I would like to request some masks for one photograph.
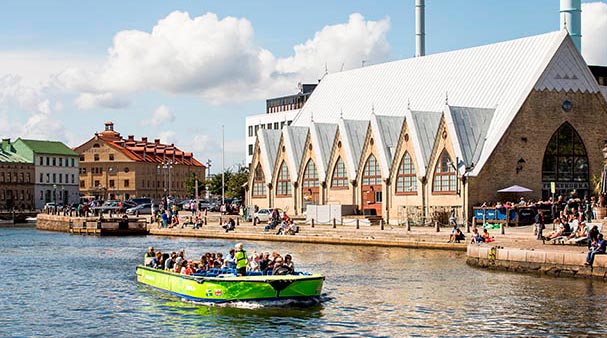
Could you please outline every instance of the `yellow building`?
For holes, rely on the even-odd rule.
[[[192,153],[180,150],[173,144],[162,144],[158,138],[151,142],[145,136],[137,141],[132,134],[125,139],[115,130],[113,122],[106,122],[104,131],[97,133],[91,139],[74,149],[80,156],[80,191],[82,196],[99,199],[126,199],[138,197],[149,197],[157,201],[168,195],[179,199],[188,197],[185,188],[185,181],[193,175],[204,180],[206,167],[194,158]]]

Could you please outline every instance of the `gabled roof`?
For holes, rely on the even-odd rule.
[[[38,154],[55,155],[74,156],[78,156],[78,153],[75,152],[70,148],[61,142],[55,141],[46,141],[38,140],[22,139],[20,138],[15,141],[17,143],[21,142],[27,147],[34,153]]]
[[[395,154],[399,139],[399,136],[403,126],[404,121],[404,117],[398,116],[380,116],[373,114],[371,118],[371,125],[375,140],[376,140],[375,144],[378,150],[381,167],[384,178],[388,178],[389,176],[394,154]]]
[[[258,131],[258,136],[260,148],[262,155],[261,157],[264,162],[263,164],[266,169],[265,175],[266,183],[269,184],[271,183],[273,178],[272,175],[274,168],[276,157],[278,150],[278,146],[280,142],[281,133],[279,130],[267,129],[262,129]]]
[[[355,180],[357,176],[357,172],[367,131],[370,122],[361,120],[348,120],[340,119],[338,122],[339,129],[341,134],[342,144],[347,155],[345,160],[348,170],[349,180]]]
[[[313,150],[317,159],[316,163],[318,171],[319,179],[321,182],[325,181],[327,173],[330,156],[333,144],[336,136],[337,128],[337,124],[318,123],[312,122],[310,130],[310,136],[314,145]]]
[[[445,110],[445,120],[450,134],[455,135],[453,143],[456,155],[462,160],[465,167],[471,167],[475,166],[479,159],[486,140],[488,130],[495,111],[495,109],[447,106]],[[460,163],[457,164],[459,169]]]
[[[294,183],[297,181],[305,144],[309,128],[305,127],[289,126],[283,128],[283,134],[287,158],[289,159],[288,163],[289,167],[290,176]]]
[[[596,82],[588,81],[589,71],[577,49],[572,49],[573,43],[567,32],[563,30],[494,44],[380,64],[326,75],[314,91],[298,116],[294,121],[294,125],[305,125],[313,111],[315,121],[329,123],[337,121],[336,111],[341,111],[345,119],[369,120],[372,106],[377,115],[403,115],[410,105],[414,110],[438,112],[444,108],[445,98],[452,106],[495,108],[483,150],[472,174],[476,175],[487,160],[526,99],[537,83],[548,89],[565,90],[570,89],[595,93],[599,91]],[[569,79],[551,77],[543,74],[561,74],[566,68]]]
[[[442,112],[427,112],[406,110],[405,113],[411,135],[410,139],[412,140],[414,149],[416,154],[416,159],[419,177],[426,176],[426,172],[432,152],[432,149],[436,138],[442,115]]]

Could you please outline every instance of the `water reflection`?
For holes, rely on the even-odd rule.
[[[42,232],[29,229],[0,229],[0,251],[7,254],[0,262],[3,273],[0,290],[0,336],[163,336],[344,336],[409,336],[413,335],[450,336],[472,335],[493,336],[512,335],[517,336],[606,334],[605,328],[597,325],[606,316],[607,284],[603,282],[530,276],[480,270],[466,267],[463,253],[367,247],[258,242],[246,243],[248,251],[275,251],[292,254],[298,269],[323,273],[327,276],[322,303],[305,307],[292,304],[284,307],[245,303],[228,306],[202,305],[183,301],[137,283],[134,271],[148,245],[167,251],[185,248],[187,254],[195,257],[206,251],[225,252],[235,244],[231,241],[149,237],[127,238],[101,238]]]

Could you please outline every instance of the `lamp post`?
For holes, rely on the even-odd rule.
[[[605,204],[605,196],[607,192],[607,181],[606,183],[607,177],[607,141],[605,141],[605,145],[603,149],[602,148],[603,160],[603,169],[601,183],[601,187],[599,197],[599,206],[604,208]]]
[[[173,161],[163,161],[162,163],[157,166],[158,170],[162,169],[163,171],[163,180],[165,196],[164,199],[166,204],[165,207],[168,207],[168,204],[169,198],[171,194],[171,172],[173,168]],[[167,170],[168,172],[168,194],[167,196],[167,191],[166,182]]]
[[[57,209],[57,198],[56,193],[57,185],[55,184],[53,184],[53,192],[54,200],[55,212]]]

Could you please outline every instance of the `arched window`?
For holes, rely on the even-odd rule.
[[[457,180],[456,171],[453,165],[453,163],[446,150],[442,150],[444,151],[441,153],[439,162],[436,167],[434,176],[433,191],[438,192],[455,193],[457,188]]]
[[[277,181],[277,190],[276,194],[282,196],[286,196],[291,195],[291,185],[289,173],[286,163],[283,161],[280,166]]]
[[[314,162],[310,159],[306,165],[304,173],[302,186],[307,188],[314,187],[318,187],[319,185],[318,173]]]
[[[584,145],[579,135],[569,123],[564,123],[553,135],[547,146],[543,159],[542,178],[545,198],[550,195],[549,189],[551,181],[556,183],[556,194],[568,193],[574,189],[578,190],[578,196],[582,196],[587,192],[589,179],[588,160],[587,153]]]
[[[381,185],[381,174],[379,166],[375,156],[372,153],[367,160],[363,171],[362,180],[362,185]]]
[[[253,197],[265,197],[266,193],[265,176],[260,164],[258,164],[255,170],[255,172],[253,182]]]
[[[397,173],[396,182],[396,193],[410,193],[415,194],[417,191],[417,186],[416,173],[414,165],[408,152],[406,152],[402,159]]]
[[[331,182],[331,186],[334,187],[347,187],[348,185],[348,181],[346,169],[343,160],[339,157],[334,168]]]

